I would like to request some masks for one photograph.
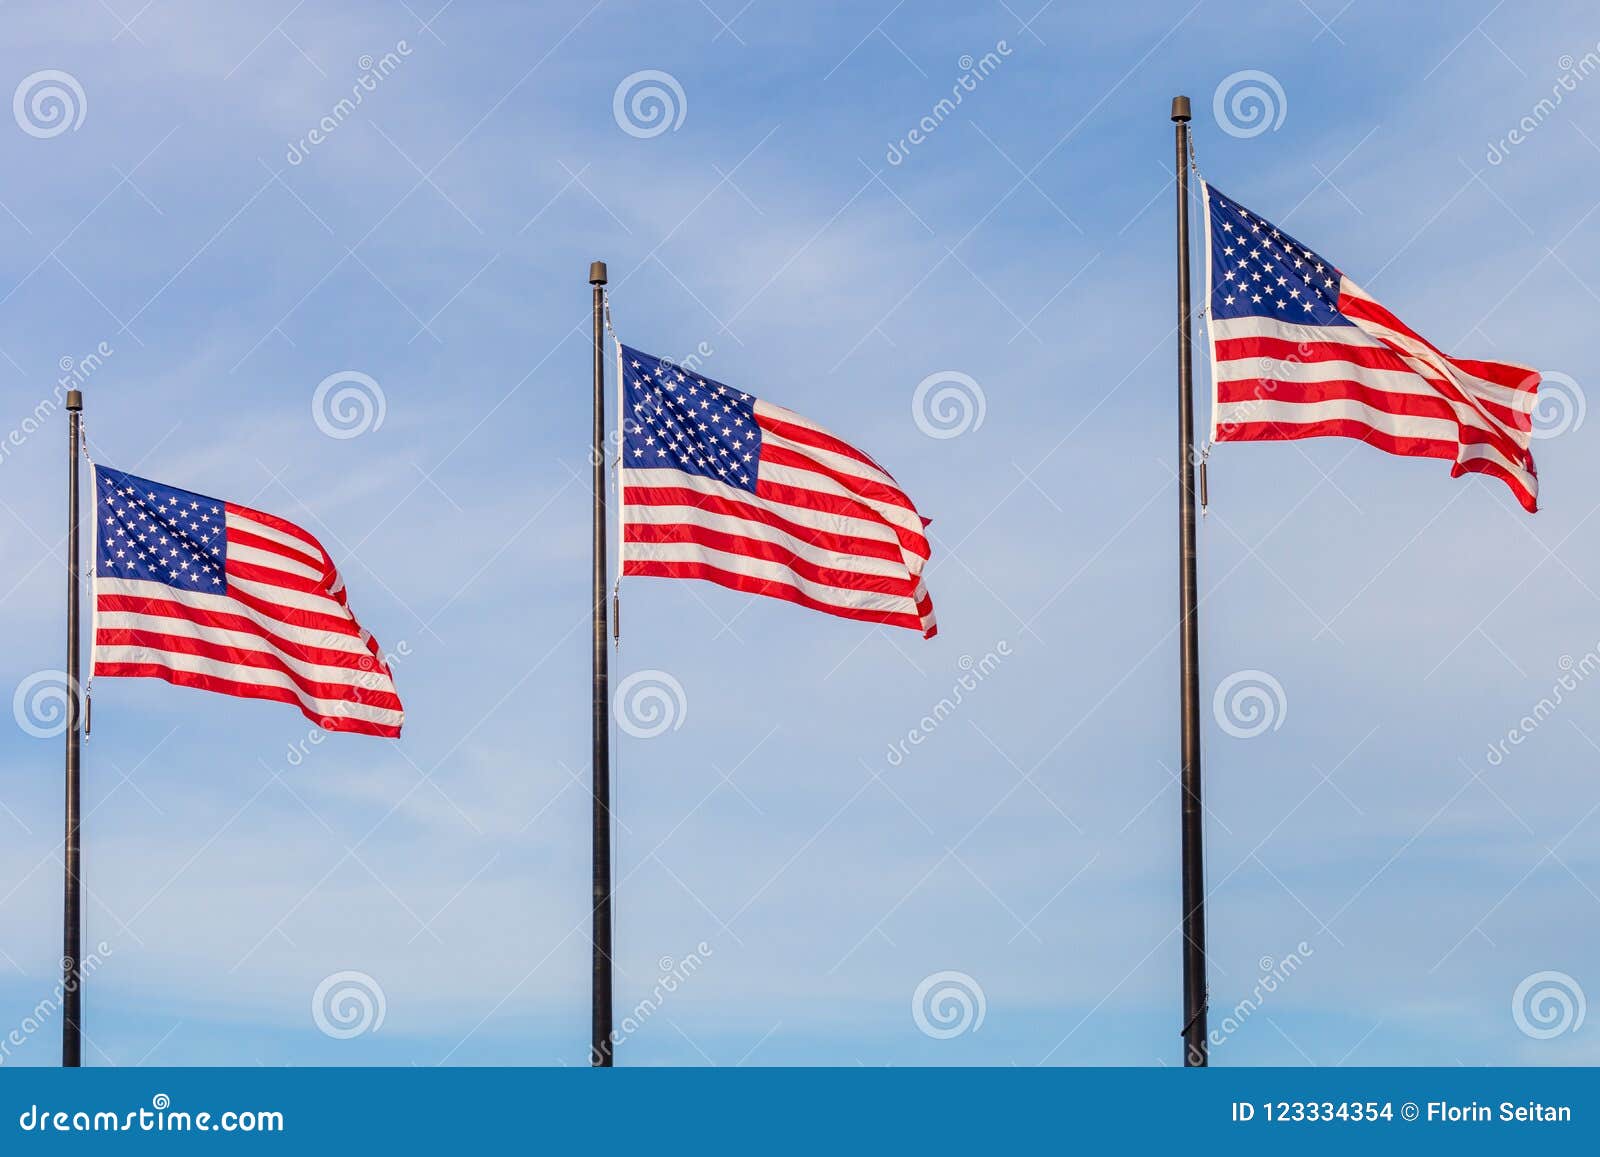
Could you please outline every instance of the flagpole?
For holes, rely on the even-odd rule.
[[[604,288],[608,280],[605,262],[592,262],[588,279],[593,289],[593,428],[592,451],[593,523],[592,620],[592,867],[593,881],[592,940],[592,1030],[591,1064],[596,1067],[613,1066],[612,924],[611,842],[606,597],[607,593],[606,446],[604,387]]]
[[[62,970],[63,994],[62,1067],[81,1066],[81,979],[80,764],[80,622],[80,562],[79,505],[82,393],[74,388],[66,396],[69,432],[69,532],[67,548],[67,690],[68,694],[65,763],[64,896]]]
[[[1179,95],[1172,100],[1171,119],[1175,124],[1177,214],[1180,519],[1179,556],[1181,699],[1181,852],[1185,1066],[1206,1066],[1208,1061],[1202,821],[1198,651],[1197,569],[1189,235],[1189,97]]]

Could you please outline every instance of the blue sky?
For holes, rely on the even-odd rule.
[[[619,1048],[630,1064],[1172,1064],[1179,1060],[1171,95],[1190,94],[1200,171],[1322,253],[1442,347],[1564,374],[1569,428],[1536,444],[1544,510],[1526,517],[1503,485],[1341,441],[1224,447],[1213,455],[1200,555],[1213,1027],[1243,1000],[1256,1005],[1213,1051],[1221,1064],[1584,1063],[1598,1059],[1594,1024],[1537,1038],[1512,1013],[1520,984],[1600,992],[1600,683],[1583,674],[1600,644],[1600,458],[1574,404],[1600,371],[1590,340],[1600,292],[1600,81],[1583,72],[1600,30],[1580,3],[1420,12],[1371,3],[1141,5],[680,3],[228,5],[94,1],[6,8],[0,80],[69,73],[75,128],[20,113],[0,131],[0,429],[17,431],[0,463],[4,691],[62,665],[63,417],[30,426],[65,364],[107,347],[84,388],[93,451],[107,464],[279,513],[317,532],[344,569],[356,613],[391,652],[409,720],[398,744],[340,736],[313,747],[295,711],[134,680],[101,682],[84,763],[89,942],[107,945],[86,997],[87,1061],[98,1064],[584,1064],[587,1045],[588,262],[609,261],[617,326],[630,345],[674,357],[707,347],[706,372],[821,421],[887,463],[933,523],[934,642],[695,584],[630,580],[613,677],[664,671],[680,689],[671,730],[616,738],[619,1018],[691,953],[701,965]],[[60,739],[0,729],[0,1037],[49,997],[60,947]],[[312,410],[318,383],[347,370],[376,382],[384,417],[354,437],[327,437]],[[941,439],[918,427],[912,395],[939,373],[966,374],[984,397],[983,423]],[[345,1039],[318,1030],[313,994],[346,971],[383,994],[383,1021]],[[1242,739],[1212,717],[1212,693],[1236,672],[1266,672],[1275,727]],[[619,85],[642,69],[671,75],[676,128],[627,132],[613,111]],[[920,1030],[912,1001],[949,971],[984,1013],[947,1038]],[[1272,128],[1219,124],[1214,95],[1247,69],[1271,76]],[[895,164],[889,153],[988,52],[997,64]],[[988,654],[987,673],[904,759],[889,753]],[[53,1064],[59,1027],[52,1020],[5,1051],[6,1064]],[[386,52],[394,62],[347,116],[333,111]],[[1521,725],[1572,667],[1559,707]]]

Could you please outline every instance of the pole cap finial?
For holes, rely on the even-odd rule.
[[[596,285],[603,285],[607,283],[607,267],[604,261],[596,261],[591,263],[589,278],[590,283]]]
[[[81,411],[83,407],[82,392],[77,389],[70,389],[66,395],[65,406],[68,411]]]
[[[1171,108],[1171,119],[1175,122],[1187,122],[1191,120],[1191,106],[1189,97],[1185,95],[1178,95],[1173,98]]]

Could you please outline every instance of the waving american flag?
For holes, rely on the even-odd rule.
[[[379,646],[350,613],[343,583],[326,551],[311,534],[282,518],[102,466],[95,465],[96,561],[92,676],[155,677],[174,684],[244,697],[292,703],[325,730],[398,737],[404,711]]]
[[[913,629],[930,638],[936,631],[932,603],[920,575],[930,552],[923,519],[892,477],[866,454],[796,414],[657,357],[619,345],[622,395],[622,574],[705,579],[734,590],[776,597],[837,616]]]
[[[1416,333],[1321,256],[1209,185],[1203,185],[1208,226],[1208,310],[1215,395],[1213,441],[1286,440],[1330,435],[1357,438],[1393,454],[1453,460],[1452,477],[1475,471],[1502,479],[1529,513],[1537,509],[1537,476],[1530,449],[1531,423],[1540,374],[1522,366],[1450,357]]]

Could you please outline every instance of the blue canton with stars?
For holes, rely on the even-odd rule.
[[[226,543],[224,502],[102,466],[96,466],[96,570],[100,577],[150,580],[184,590],[226,594]]]
[[[672,468],[713,479],[755,493],[762,437],[754,417],[755,397],[675,365],[670,361],[622,345],[623,419],[622,459],[627,468]]]
[[[1254,215],[1210,185],[1206,186],[1210,221],[1211,309],[1213,318],[1270,317],[1283,322],[1319,326],[1352,324],[1337,308],[1341,274],[1335,266],[1264,219]]]

